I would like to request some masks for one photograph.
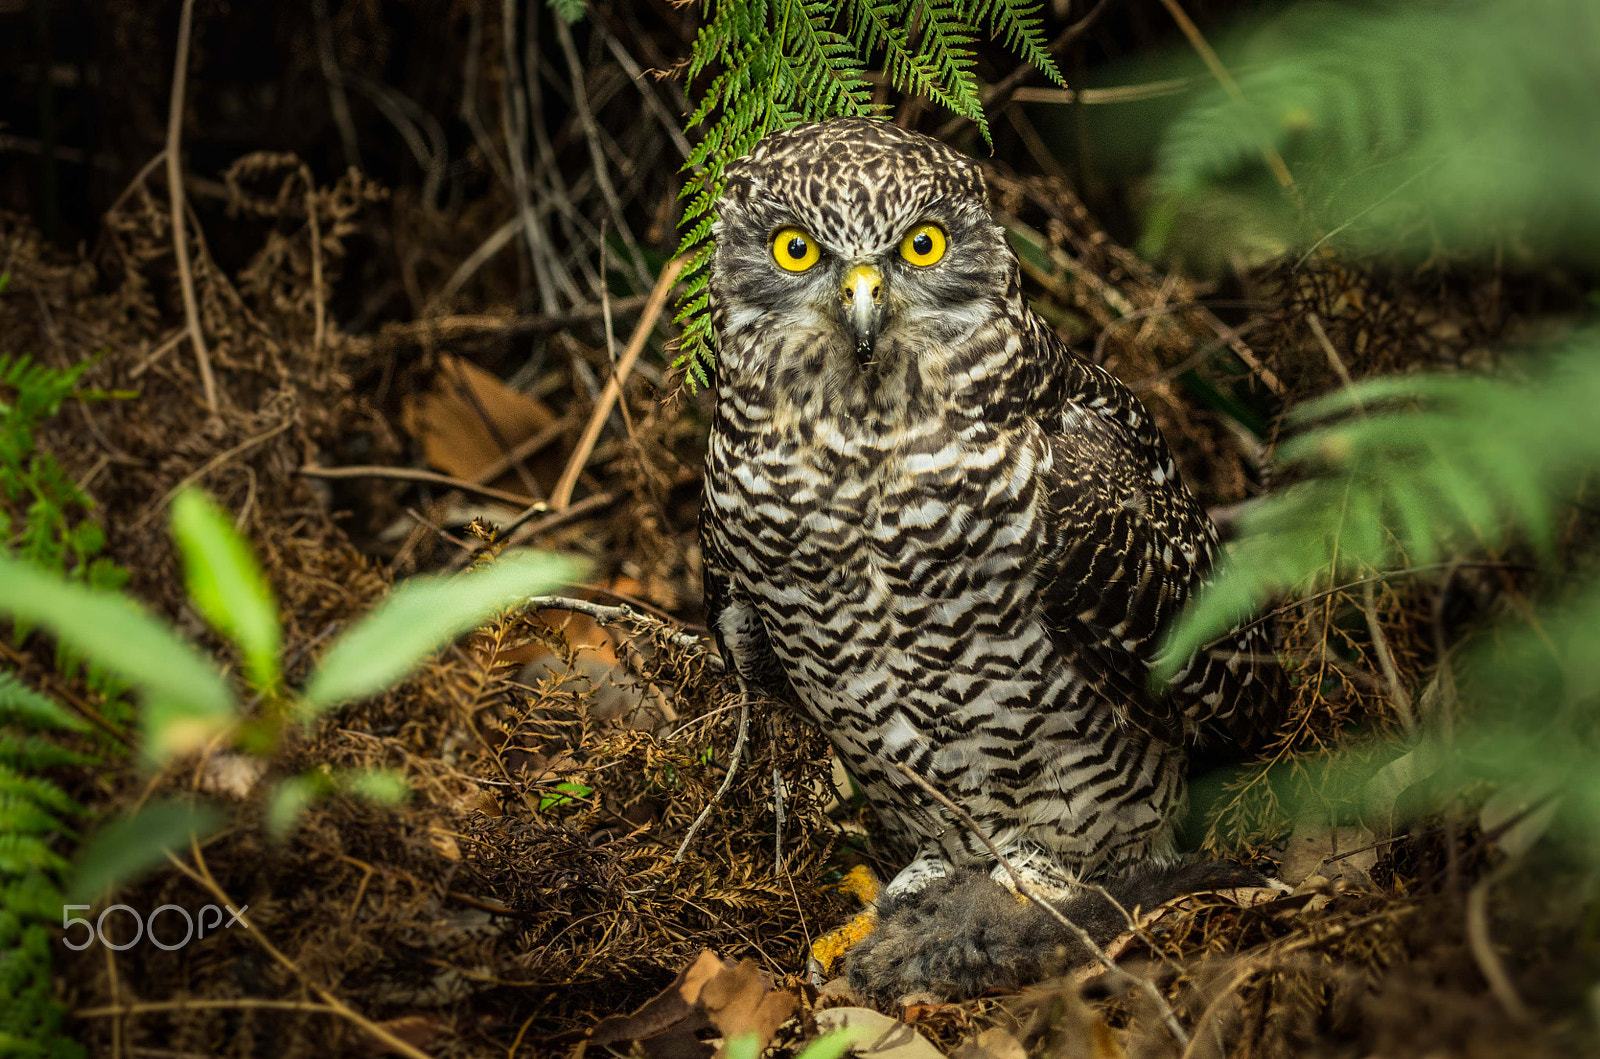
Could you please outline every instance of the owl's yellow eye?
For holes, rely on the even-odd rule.
[[[904,237],[900,247],[901,256],[911,264],[924,267],[933,265],[942,259],[946,251],[947,241],[945,233],[941,227],[932,223],[926,223],[916,227]]]
[[[815,241],[801,229],[791,226],[777,230],[772,239],[772,252],[774,260],[783,268],[792,272],[803,272],[811,268],[820,259],[820,250]]]

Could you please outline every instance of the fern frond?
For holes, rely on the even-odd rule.
[[[1529,381],[1517,383],[1486,375],[1416,376],[1365,382],[1301,408],[1290,421],[1314,424],[1333,414],[1358,413],[1285,442],[1278,455],[1286,466],[1313,473],[1308,480],[1255,503],[1240,521],[1244,537],[1169,635],[1169,666],[1227,630],[1267,600],[1283,592],[1308,588],[1325,578],[1347,578],[1454,554],[1500,548],[1516,537],[1526,540],[1548,555],[1563,499],[1600,464],[1600,431],[1593,430],[1593,409],[1600,406],[1600,329],[1575,334]]]
[[[65,871],[68,866],[64,858],[57,854],[42,840],[34,836],[0,831],[0,875],[21,875],[29,872],[46,871],[57,874]]]
[[[1048,52],[1037,5],[1019,0],[968,0],[962,7],[962,16],[972,25],[987,24],[992,37],[1003,41],[1008,48],[1059,86],[1065,88],[1066,83]]]
[[[33,729],[45,729],[83,731],[89,727],[82,720],[68,712],[55,702],[24,684],[13,674],[0,671],[0,722],[9,722]]]
[[[1596,75],[1593,41],[1600,39],[1600,8],[1586,0],[1528,0],[1521,4],[1352,6],[1306,5],[1265,26],[1239,58],[1236,77],[1242,100],[1215,86],[1206,90],[1166,131],[1157,157],[1157,185],[1167,199],[1203,211],[1207,191],[1226,187],[1237,193],[1244,178],[1262,174],[1263,147],[1287,159],[1311,215],[1302,220],[1280,210],[1276,185],[1265,179],[1249,185],[1259,213],[1281,216],[1279,240],[1301,245],[1320,240],[1356,250],[1430,252],[1437,246],[1477,251],[1534,235],[1556,248],[1591,255],[1600,230],[1600,188],[1591,177],[1600,159],[1600,76]]]

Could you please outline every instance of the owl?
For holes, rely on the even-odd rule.
[[[705,596],[712,633],[743,687],[785,703],[823,730],[879,817],[886,846],[905,864],[880,897],[880,927],[851,957],[852,978],[868,992],[971,992],[1048,970],[1046,949],[1060,951],[1049,924],[1027,917],[994,880],[1007,876],[982,839],[901,771],[904,765],[959,805],[1030,883],[1096,921],[1084,883],[1100,882],[1145,904],[1204,879],[1174,848],[1188,756],[1197,748],[1247,750],[1275,728],[1284,678],[1259,626],[1193,658],[1164,695],[1148,681],[1162,630],[1206,577],[1219,551],[1215,527],[1186,487],[1150,413],[1116,377],[1076,356],[1024,299],[1017,259],[989,211],[981,168],[938,141],[879,120],[841,119],[774,132],[726,170],[709,281],[717,363],[701,522]]]

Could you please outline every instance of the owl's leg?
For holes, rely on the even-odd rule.
[[[1013,893],[1022,896],[1011,870],[1021,877],[1022,883],[1036,895],[1052,902],[1064,901],[1081,893],[1083,889],[1079,882],[1079,873],[1038,845],[1024,842],[1001,850],[1002,862],[996,863],[989,874],[994,881]]]
[[[937,846],[930,846],[921,848],[911,862],[901,869],[884,889],[879,901],[880,906],[893,902],[921,891],[931,884],[948,876],[955,870],[953,866]]]

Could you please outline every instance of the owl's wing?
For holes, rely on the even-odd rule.
[[[752,686],[781,701],[793,701],[792,691],[780,661],[774,653],[764,625],[755,609],[733,591],[728,561],[722,550],[723,537],[715,523],[716,516],[709,504],[703,503],[700,515],[700,537],[702,544],[702,578],[707,624],[729,669]]]
[[[1050,485],[1059,557],[1046,598],[1046,620],[1053,636],[1087,683],[1129,722],[1168,742],[1229,742],[1252,749],[1273,732],[1284,702],[1285,678],[1262,628],[1256,625],[1200,653],[1177,675],[1168,694],[1160,697],[1149,689],[1148,677],[1162,633],[1207,576],[1219,550],[1214,525],[1180,480],[1165,442],[1147,411],[1125,386],[1104,370],[1066,354],[1064,387],[1052,413],[1040,418],[1055,459]]]

